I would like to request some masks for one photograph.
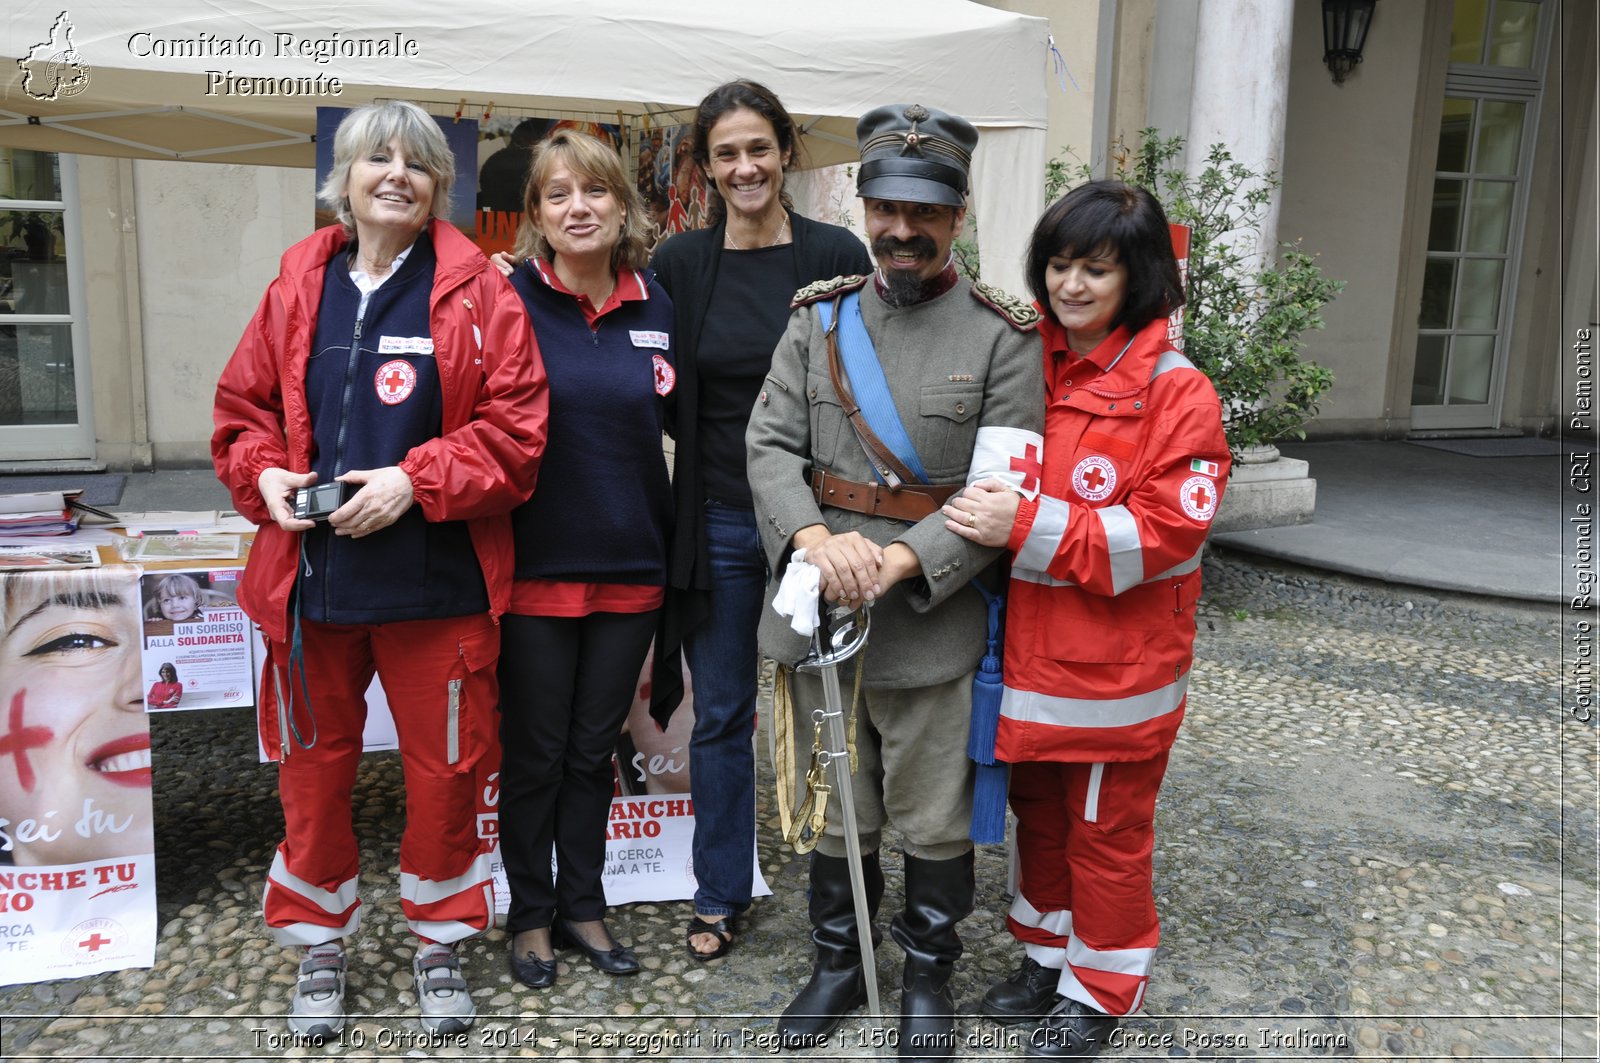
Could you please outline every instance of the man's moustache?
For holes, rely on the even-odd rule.
[[[916,237],[908,241],[885,236],[873,241],[871,249],[875,256],[886,256],[899,252],[909,252],[924,257],[931,257],[937,254],[937,245],[928,237]]]

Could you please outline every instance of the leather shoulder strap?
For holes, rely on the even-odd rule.
[[[922,482],[882,441],[867,423],[855,398],[841,362],[838,340],[839,324],[844,309],[842,305],[844,292],[835,295],[831,303],[818,304],[825,330],[831,382],[864,452],[878,477],[894,491],[906,484]]]

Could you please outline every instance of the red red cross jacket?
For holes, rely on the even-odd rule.
[[[430,329],[439,366],[443,409],[440,436],[412,449],[400,464],[412,480],[415,501],[429,521],[466,520],[495,617],[508,606],[513,564],[509,510],[530,496],[545,441],[548,397],[544,368],[519,297],[474,245],[450,224],[433,221],[430,231],[438,263],[429,303]],[[262,470],[275,466],[298,472],[311,468],[312,430],[305,391],[306,365],[315,331],[325,267],[349,239],[342,226],[329,226],[291,247],[218,382],[211,447],[214,465],[240,513],[260,526],[239,593],[240,604],[272,640],[287,638],[287,602],[294,579],[299,535],[282,531],[270,518],[256,483]]]
[[[1042,492],[1019,506],[1009,545],[1014,557],[1007,612],[1003,699],[995,754],[1001,760],[1093,762],[1149,760],[1170,746],[1183,715],[1193,645],[1202,548],[1231,466],[1218,398],[1208,378],[1167,342],[1167,319],[1157,319],[1137,333],[1118,328],[1082,360],[1068,356],[1065,332],[1041,306],[1047,400]]]

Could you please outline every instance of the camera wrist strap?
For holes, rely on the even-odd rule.
[[[318,734],[306,678],[303,640],[301,624],[301,581],[308,568],[305,546],[305,535],[301,532],[296,573],[290,594],[291,628],[290,650],[288,659],[289,691],[288,701],[279,708],[285,714],[289,729],[300,748],[309,750],[316,745]],[[302,735],[294,716],[294,694],[297,683],[311,732],[309,741]]]

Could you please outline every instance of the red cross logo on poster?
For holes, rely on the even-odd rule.
[[[1115,488],[1117,476],[1115,467],[1107,458],[1097,455],[1092,455],[1079,461],[1073,471],[1071,481],[1075,492],[1086,501],[1101,501],[1110,496]]]
[[[377,396],[384,405],[395,405],[402,402],[411,395],[416,385],[416,370],[408,361],[397,359],[385,363],[377,371],[374,378]]]
[[[673,390],[675,383],[675,371],[671,364],[661,355],[657,354],[652,358],[655,389],[657,394],[664,397]]]
[[[1203,476],[1191,476],[1184,481],[1179,491],[1180,504],[1187,515],[1196,521],[1209,522],[1215,513],[1218,493],[1213,480]]]
[[[79,923],[71,928],[63,935],[60,948],[64,955],[80,960],[93,960],[102,950],[123,948],[127,946],[128,933],[117,921],[103,917],[95,917]]]

